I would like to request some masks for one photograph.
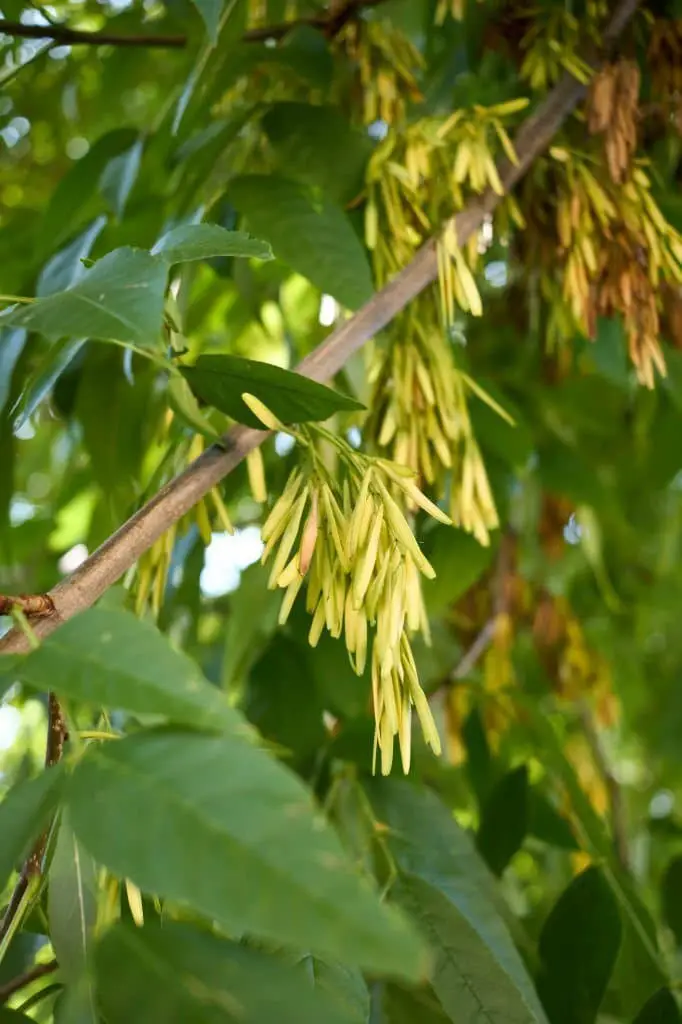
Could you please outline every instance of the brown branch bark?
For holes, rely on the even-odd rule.
[[[35,621],[34,630],[39,638],[54,631],[60,623],[89,607],[135,563],[173,523],[179,519],[269,436],[267,432],[237,425],[224,437],[220,445],[213,445],[182,473],[164,487],[109,538],[69,577],[57,584],[50,594],[55,606],[55,613]],[[437,277],[436,240],[431,240],[418,252],[413,261],[352,317],[337,329],[296,368],[299,373],[317,381],[327,381],[340,370],[350,357],[383,328]],[[526,173],[538,155],[546,149],[562,123],[584,95],[585,87],[566,74],[534,114],[525,121],[514,140],[517,162],[502,161],[499,171],[505,191],[511,190]],[[454,218],[459,244],[463,245],[497,206],[501,198],[491,190],[469,205]],[[605,50],[613,45],[637,8],[639,0],[620,0],[604,36]],[[0,640],[0,654],[26,650],[26,641],[20,631],[13,629]]]
[[[39,39],[51,39],[61,45],[88,45],[92,46],[109,45],[119,47],[165,48],[184,48],[188,39],[182,35],[156,35],[146,34],[124,35],[106,32],[94,32],[76,29],[63,25],[52,24],[48,25],[28,25],[6,19],[0,19],[0,33],[16,38]]]
[[[0,987],[0,1005],[4,1004],[13,994],[40,978],[54,972],[59,966],[57,960],[53,960],[49,962],[38,964],[33,967],[22,974],[14,978]]]

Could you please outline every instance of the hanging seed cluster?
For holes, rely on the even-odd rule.
[[[640,83],[640,70],[635,62],[623,59],[604,66],[593,78],[588,96],[587,109],[587,119],[589,132],[603,136],[607,166],[613,183],[622,183],[629,174],[637,144],[637,120]]]
[[[604,0],[587,0],[584,13],[579,19],[567,9],[540,5],[534,10],[522,12],[525,18],[531,15],[530,24],[521,42],[521,47],[525,54],[520,71],[520,76],[535,91],[544,92],[556,84],[565,71],[584,84],[589,83],[593,69],[581,58],[580,53],[587,41],[598,42],[600,37],[600,26],[608,12]]]
[[[598,316],[622,315],[630,356],[641,383],[652,388],[656,370],[665,375],[665,363],[659,343],[660,319],[665,284],[678,287],[682,282],[682,236],[666,221],[651,194],[651,183],[642,163],[636,162],[627,181],[615,186],[608,169],[596,156],[556,146],[550,153],[550,163],[539,169],[527,188],[524,212],[529,224],[522,243],[529,247],[529,261],[538,268],[544,297],[552,304],[550,329],[559,341],[572,337],[576,329],[593,338]],[[557,255],[563,271],[559,293],[556,278],[545,271],[548,258],[556,263]],[[551,182],[550,198],[543,205],[534,201],[540,177],[545,188]]]
[[[261,535],[265,545],[262,561],[270,566],[269,587],[285,590],[278,621],[284,624],[302,587],[306,587],[306,607],[312,618],[308,641],[314,648],[325,628],[335,638],[343,637],[354,670],[361,675],[370,659],[375,721],[375,759],[379,751],[382,773],[388,774],[392,768],[394,743],[397,737],[404,771],[409,771],[411,747],[411,715],[414,706],[426,741],[439,753],[440,740],[419,680],[409,637],[420,632],[429,643],[429,627],[421,591],[421,577],[433,578],[436,574],[421,550],[390,488],[396,485],[409,500],[439,521],[449,525],[451,520],[419,491],[410,472],[388,461],[365,456],[320,427],[285,428],[251,395],[243,399],[268,428],[285,430],[295,437],[302,451],[301,464],[294,470],[263,526]],[[318,453],[318,437],[335,447],[338,457],[337,472],[330,475]]]
[[[467,399],[470,390],[489,403],[489,398],[470,377],[457,368],[442,328],[433,318],[433,299],[428,296],[418,300],[411,312],[397,321],[394,339],[370,366],[369,378],[372,385],[371,410],[364,431],[377,448],[388,448],[394,461],[413,470],[420,485],[448,499],[450,516],[456,525],[472,533],[486,547],[490,542],[490,532],[498,527],[499,522],[486,471],[470,420]],[[492,402],[494,410],[505,416],[504,412]]]
[[[525,99],[495,106],[456,112],[446,120],[427,118],[399,133],[390,133],[376,151],[368,169],[368,198],[365,223],[367,244],[373,255],[375,278],[380,286],[411,259],[420,245],[444,221],[448,222],[438,241],[438,286],[421,295],[392,326],[388,346],[372,351],[368,373],[372,385],[371,412],[365,426],[365,435],[376,448],[389,449],[392,459],[414,471],[419,486],[433,488],[439,497],[447,497],[451,519],[487,545],[498,518],[485,467],[472,428],[467,401],[471,389],[487,402],[489,397],[456,367],[448,334],[460,309],[478,317],[482,312],[482,303],[472,269],[479,260],[478,240],[474,236],[464,250],[459,247],[453,222],[449,219],[471,193],[481,193],[490,187],[500,196],[503,190],[495,164],[495,150],[501,148],[512,160],[516,157],[503,120],[524,108]],[[517,206],[509,201],[506,213],[521,222]]]
[[[203,542],[207,547],[212,538],[212,519],[223,532],[234,533],[234,528],[218,488],[213,488],[204,499],[200,500],[192,509],[170,527],[139,559],[133,573],[136,614],[141,615],[145,608],[149,608],[153,617],[157,619],[163,600],[176,539],[196,525]],[[174,444],[174,456],[167,479],[180,472],[203,453],[205,444],[203,436],[198,433],[190,440]],[[168,428],[173,415],[172,411],[169,415]]]
[[[369,125],[381,118],[388,125],[404,121],[408,102],[419,102],[423,99],[418,85],[417,76],[424,64],[423,57],[406,36],[387,20],[372,21],[355,17],[347,23],[335,38],[335,45],[356,67],[355,83],[351,90],[355,95],[354,109],[361,109],[363,123]]]

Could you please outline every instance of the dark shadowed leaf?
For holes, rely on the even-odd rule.
[[[332,199],[340,203],[346,203],[355,198],[364,186],[364,170],[374,145],[369,137],[353,129],[339,109],[332,106],[312,106],[308,103],[275,103],[263,119],[263,126],[278,159],[280,168],[284,174],[320,188]]]
[[[94,928],[97,916],[97,868],[89,853],[78,843],[70,826],[68,812],[66,808],[62,813],[57,839],[49,871],[48,908],[51,942],[65,978],[71,983],[77,983],[89,965]]]
[[[528,833],[538,839],[549,844],[568,850],[578,850],[579,846],[569,821],[556,810],[554,806],[538,787],[533,787],[529,790],[528,799],[528,810],[529,816]]]
[[[501,875],[513,857],[521,847],[528,829],[528,772],[525,765],[503,776],[493,788],[483,808],[476,843],[479,852],[494,874]]]
[[[486,548],[481,545],[469,534],[462,530],[439,526],[433,529],[427,554],[436,574],[435,578],[424,582],[424,599],[430,614],[436,615],[458,600],[482,575],[491,564],[494,556],[494,549],[490,547]]]
[[[682,945],[682,856],[678,855],[671,860],[666,869],[662,880],[661,891],[663,915],[668,926],[673,932],[678,947]]]
[[[0,886],[4,886],[13,870],[19,867],[29,852],[32,844],[46,827],[60,800],[63,782],[63,773],[60,764],[47,769],[35,778],[21,782],[13,787],[0,802]]]
[[[234,1021],[238,1024],[321,1024],[356,1024],[343,1005],[331,992],[310,984],[302,973],[263,952],[239,945],[179,923],[169,922],[160,927],[148,925],[140,929],[118,924],[103,938],[96,951],[98,996],[108,1024],[148,1024],[154,1020],[168,1024],[220,1024]]]
[[[272,259],[272,251],[269,243],[254,238],[245,232],[228,230],[216,224],[201,223],[184,225],[172,229],[157,242],[152,251],[153,255],[158,255],[171,264],[189,261],[205,260],[217,257],[241,257],[265,260]]]
[[[234,419],[249,426],[264,429],[262,424],[242,401],[241,395],[245,392],[255,395],[285,424],[326,419],[338,411],[362,409],[362,405],[351,398],[300,375],[265,362],[224,355],[207,355],[199,358],[194,366],[180,368],[192,390],[201,401],[213,406]]]
[[[365,251],[343,210],[328,200],[316,196],[306,187],[283,178],[253,175],[236,178],[229,185],[229,198],[246,218],[249,228],[271,243],[275,256],[303,276],[322,291],[331,295],[348,309],[357,309],[370,299],[373,291],[371,274]]]
[[[220,737],[158,730],[89,749],[72,776],[67,794],[75,833],[96,859],[144,890],[187,904],[235,934],[254,934],[352,964],[412,977],[422,976],[425,966],[422,948],[403,918],[381,903],[367,881],[356,874],[345,857],[337,837],[313,806],[311,796],[295,776],[262,750],[228,734]],[[107,810],[107,814],[93,814],[93,795]]]
[[[68,289],[21,307],[14,307],[0,315],[0,322],[33,330],[55,340],[62,337],[80,338],[85,337],[131,343],[145,348],[158,347],[162,320],[167,264],[147,252],[130,248],[123,248],[112,251],[100,260],[78,281]]]
[[[663,987],[651,996],[636,1016],[633,1024],[680,1024],[681,1017],[679,1007],[672,992],[667,987]]]
[[[597,867],[590,867],[575,878],[557,901],[545,923],[539,941],[541,966],[538,978],[538,990],[551,1024],[593,1024],[617,959],[622,933],[622,926],[617,902],[602,872]]]
[[[52,688],[65,697],[135,713],[162,716],[174,722],[211,730],[245,730],[241,717],[229,705],[224,695],[206,681],[197,665],[184,653],[174,650],[166,638],[150,623],[139,620],[129,612],[116,609],[92,608],[66,622],[34,651],[28,654],[15,672],[21,679],[41,690]]]

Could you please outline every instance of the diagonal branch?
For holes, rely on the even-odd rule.
[[[266,432],[237,425],[224,437],[221,444],[211,446],[181,474],[167,484],[109,538],[69,577],[58,584],[51,593],[56,611],[53,615],[37,620],[34,627],[37,636],[45,636],[54,631],[61,622],[88,608],[136,562],[174,522],[178,520],[270,435]],[[432,239],[418,252],[413,261],[351,318],[337,329],[296,368],[298,372],[316,381],[325,381],[333,377],[356,351],[381,330],[438,276],[436,241]],[[509,192],[526,173],[538,155],[545,150],[564,121],[585,94],[587,88],[566,74],[534,114],[524,122],[514,141],[517,164],[504,161],[498,170],[505,190]],[[463,245],[492,212],[500,201],[499,195],[489,191],[469,205],[454,218],[459,244]],[[638,0],[620,0],[604,36],[605,49],[612,47],[638,7]],[[0,640],[0,652],[16,652],[27,649],[22,632],[13,629]]]

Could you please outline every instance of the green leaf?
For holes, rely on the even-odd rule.
[[[529,816],[528,833],[539,840],[566,850],[577,851],[579,846],[569,821],[555,809],[553,805],[538,787],[531,787],[528,795],[529,799],[528,810]]]
[[[415,978],[424,974],[423,948],[401,916],[383,905],[365,879],[355,874],[344,855],[337,836],[315,809],[309,793],[293,774],[260,749],[230,735],[218,737],[157,730],[89,749],[74,771],[67,794],[75,833],[96,859],[144,890],[192,907],[233,934],[250,933],[348,963]],[[106,814],[95,813],[95,801],[108,809]]]
[[[380,1020],[382,1024],[444,1024],[451,1019],[446,1016],[437,997],[431,988],[411,989],[406,989],[393,984],[386,984],[383,996]],[[373,1015],[372,1022],[378,1019]]]
[[[13,1010],[5,1007],[0,1007],[0,1024],[32,1024],[32,1019],[17,1010]]]
[[[667,987],[663,987],[650,997],[635,1018],[634,1024],[680,1024],[681,1018],[679,1007],[672,992]]]
[[[404,874],[394,889],[394,898],[419,924],[436,957],[432,984],[443,1008],[452,1022],[468,1021],[483,1024],[530,1024],[541,1019],[524,997],[491,948],[484,943],[476,929],[447,897],[444,892],[413,875]]]
[[[386,841],[399,869],[401,901],[416,914],[436,954],[440,968],[433,976],[433,985],[447,1012],[457,1020],[464,1019],[477,1001],[480,1006],[489,1005],[494,1020],[498,1020],[498,1001],[504,999],[508,1014],[516,1021],[544,1021],[544,1015],[533,986],[499,911],[493,880],[468,837],[457,825],[448,809],[431,793],[394,780],[381,780],[368,785],[368,794],[379,821],[390,828]]]
[[[524,765],[502,777],[494,787],[484,806],[476,839],[477,848],[493,873],[500,876],[521,847],[528,827],[528,768]]]
[[[70,983],[76,983],[88,968],[93,940],[93,931],[97,917],[97,869],[93,860],[77,841],[69,823],[68,811],[64,810],[49,871],[48,912],[50,927],[50,939],[64,976]]]
[[[539,942],[541,965],[538,981],[538,990],[551,1024],[594,1024],[617,958],[622,936],[622,927],[618,905],[602,872],[597,867],[590,867],[575,878],[557,901],[544,925]]]
[[[357,968],[337,963],[332,963],[310,955],[305,955],[298,960],[298,965],[310,982],[315,990],[341,1006],[346,1019],[353,1024],[368,1024],[370,1009],[370,1000],[368,988],[361,973]]]
[[[269,243],[261,241],[244,232],[238,231],[230,231],[216,224],[205,223],[183,225],[172,229],[161,238],[152,249],[152,253],[161,257],[171,264],[190,261],[205,260],[217,257],[234,257],[255,258],[268,261],[274,257]]]
[[[267,587],[269,571],[257,562],[242,573],[239,588],[231,595],[229,616],[226,623],[224,653],[221,674],[221,686],[227,692],[242,689],[251,666],[256,661],[277,628],[277,621],[282,596]]]
[[[678,947],[682,946],[682,855],[678,855],[670,860],[666,868],[661,885],[662,907],[664,920],[673,933]]]
[[[165,717],[173,722],[210,730],[246,731],[241,718],[229,705],[224,695],[206,681],[197,665],[184,653],[174,650],[166,638],[150,623],[139,620],[130,612],[114,609],[92,608],[67,621],[35,650],[25,656],[24,663],[14,671],[19,678],[41,690],[52,689],[69,698],[114,709]]]
[[[68,983],[56,999],[54,1009],[54,1024],[101,1024],[101,1018],[98,1012],[95,1000],[96,999],[93,980],[89,973],[80,977],[73,983]]]
[[[105,935],[96,951],[98,996],[108,1024],[146,1024],[157,1021],[166,1024],[219,1024],[233,1021],[242,1024],[338,1024],[353,1024],[353,1019],[332,992],[310,985],[304,975],[274,958],[254,949],[236,944],[170,920],[161,927],[149,925],[139,929],[119,923]]]
[[[36,295],[41,298],[60,292],[74,284],[85,275],[86,269],[82,261],[89,256],[95,242],[106,225],[106,217],[100,215],[87,228],[66,246],[51,257],[41,271],[36,286]]]
[[[354,129],[338,108],[331,106],[312,106],[307,103],[275,103],[262,120],[262,124],[276,155],[283,173],[307,184],[320,187],[332,200],[344,204],[355,198],[363,190],[365,168],[374,147],[370,138]]]
[[[119,154],[110,160],[104,169],[99,181],[99,190],[116,216],[120,219],[124,212],[128,198],[133,187],[138,174],[144,146],[143,140],[139,137],[129,149]]]
[[[494,547],[483,547],[470,533],[450,527],[437,526],[431,531],[427,555],[436,573],[435,578],[424,582],[423,587],[425,604],[430,615],[437,615],[456,602],[483,574],[491,566],[494,555]]]
[[[223,0],[192,0],[202,19],[205,25],[208,36],[212,43],[216,44],[218,37],[218,32],[223,6]]]
[[[324,706],[318,693],[314,679],[299,645],[287,636],[276,633],[270,644],[252,667],[241,705],[243,712],[264,738],[300,755],[312,755],[316,749],[324,745],[326,734],[323,721]]]
[[[16,413],[13,425],[15,433],[21,429],[52,391],[55,384],[64,372],[73,362],[78,354],[86,343],[85,339],[64,339],[52,345],[45,358],[38,366],[36,370],[27,380],[19,402],[16,407]]]
[[[13,374],[18,361],[23,351],[27,337],[27,331],[19,329],[13,330],[0,330],[0,412],[1,414],[10,395]]]
[[[322,291],[331,295],[342,305],[352,310],[360,307],[371,298],[373,291],[372,277],[365,250],[345,213],[329,200],[316,197],[310,189],[286,179],[267,175],[253,175],[235,178],[229,185],[229,198],[246,218],[251,230],[270,241],[276,257],[306,278]]]
[[[0,326],[4,323],[38,332],[53,340],[63,337],[81,338],[85,337],[131,343],[143,348],[158,347],[162,321],[167,269],[165,262],[144,251],[125,247],[115,250],[102,258],[77,282],[62,292],[40,299],[20,308],[14,306],[0,315]]]
[[[0,803],[0,890],[4,887],[13,870],[19,868],[37,839],[50,820],[60,801],[63,781],[62,765],[56,765],[45,770],[35,778],[21,782],[8,791]]]
[[[258,398],[285,424],[325,420],[338,411],[363,409],[362,405],[353,399],[301,375],[264,362],[227,355],[206,355],[199,358],[194,366],[179,367],[193,391],[201,401],[216,408],[241,423],[264,430],[263,425],[242,401],[241,395],[246,391]]]

